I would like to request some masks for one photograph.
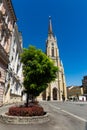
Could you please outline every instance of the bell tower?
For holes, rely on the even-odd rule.
[[[53,61],[56,67],[57,65],[59,70],[55,81],[49,84],[47,89],[46,90],[45,94],[46,98],[46,100],[63,100],[63,96],[66,100],[67,96],[66,89],[66,85],[64,71],[63,65],[60,59],[59,55],[59,51],[56,37],[54,35],[52,27],[52,22],[51,17],[49,17],[49,21],[48,32],[48,36],[46,42],[46,55],[53,60]]]
[[[53,33],[52,26],[51,16],[50,18],[49,16],[49,22],[48,33],[48,37],[46,43],[46,52],[47,56],[51,58],[55,63],[55,64],[57,67],[59,63],[60,64],[59,56],[59,52],[57,42],[57,40]]]

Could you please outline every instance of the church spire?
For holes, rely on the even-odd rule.
[[[53,36],[52,26],[51,17],[50,15],[49,17],[49,23],[48,34],[49,36]]]

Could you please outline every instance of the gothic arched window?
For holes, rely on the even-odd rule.
[[[52,57],[54,57],[54,48],[53,46],[51,52],[52,50],[51,54],[52,52]]]
[[[50,44],[52,45],[51,52],[53,58],[54,56],[54,43]]]

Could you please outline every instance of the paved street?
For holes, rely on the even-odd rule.
[[[41,102],[41,106],[42,104],[46,112],[47,111],[50,115],[50,121],[46,123],[41,124],[29,125],[10,125],[2,123],[0,123],[0,130],[87,130],[87,103],[82,103],[66,102],[62,103],[64,102],[51,102],[47,101],[49,102]],[[6,107],[0,108],[0,112],[4,112],[7,108],[8,106],[5,108]]]

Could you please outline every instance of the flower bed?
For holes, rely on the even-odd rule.
[[[9,110],[7,114],[7,115],[16,116],[40,116],[44,115],[45,112],[44,111],[42,107],[38,105],[32,105],[34,106],[25,107],[21,107],[23,106],[19,107],[15,106],[9,108]]]
[[[42,107],[37,103],[29,103],[28,107],[26,107],[26,104],[18,106],[13,106],[9,108],[8,112],[7,112],[0,114],[0,121],[4,123],[11,124],[31,124],[44,123],[50,121],[49,114],[45,112],[44,113],[43,107]]]

